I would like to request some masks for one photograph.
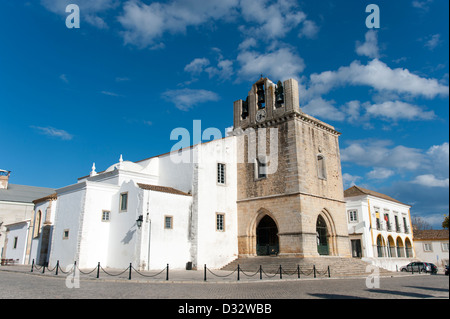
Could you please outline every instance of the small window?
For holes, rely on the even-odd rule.
[[[102,219],[100,219],[104,222],[109,222],[110,220],[110,211],[108,211],[104,210],[103,212],[102,210]]]
[[[449,243],[442,243],[441,248],[442,246],[442,251],[444,252],[448,252],[449,250]]]
[[[63,232],[63,238],[64,240],[69,238],[69,229],[65,229]]]
[[[262,159],[256,159],[255,162],[256,169],[255,174],[255,179],[263,179],[267,177],[267,167],[266,158]]]
[[[122,212],[127,211],[127,207],[128,193],[121,193],[120,196],[120,211]]]
[[[318,170],[318,177],[321,179],[326,179],[326,170],[325,159],[323,155],[319,155],[317,156]]]
[[[221,213],[216,213],[216,230],[219,231],[225,231],[225,214]]]
[[[357,210],[350,210],[352,211],[348,211],[349,217],[349,222],[353,223],[358,222],[358,217]]]
[[[13,249],[16,249],[17,247],[18,241],[18,237],[14,237],[14,242]]]
[[[430,252],[432,251],[432,247],[431,243],[424,243],[423,246],[425,252]]]
[[[225,184],[226,181],[225,176],[225,164],[221,163],[218,163],[217,166],[217,183],[220,184]]]
[[[173,217],[171,216],[165,216],[164,224],[164,228],[167,229],[172,229],[173,227]]]

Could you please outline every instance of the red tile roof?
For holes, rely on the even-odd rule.
[[[449,240],[449,230],[447,229],[443,229],[439,230],[413,230],[414,240]]]
[[[369,195],[391,201],[405,205],[410,206],[410,205],[401,202],[387,195],[370,190],[369,190],[355,185],[351,187],[344,191],[344,197],[350,197],[364,195]]]
[[[138,186],[142,189],[155,191],[159,192],[163,192],[172,194],[188,196],[192,196],[191,194],[183,192],[179,190],[175,189],[171,187],[161,186],[153,185],[138,183]]]

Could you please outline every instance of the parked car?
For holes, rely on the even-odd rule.
[[[428,263],[426,264],[430,265],[431,268],[430,273],[433,274],[437,274],[438,269],[436,265],[432,263]]]
[[[447,275],[448,277],[449,273],[449,265],[446,265],[445,268],[445,275]]]
[[[412,262],[407,265],[400,268],[402,269],[399,269],[403,272],[427,272],[431,273],[432,271],[432,267],[429,263],[421,262]]]

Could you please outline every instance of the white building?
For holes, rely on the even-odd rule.
[[[10,183],[11,172],[0,169],[0,255],[2,259],[18,259],[23,263],[28,263],[28,259],[31,243],[31,238],[29,226],[34,214],[34,205],[33,200],[50,194],[55,191],[50,188],[22,185]],[[22,258],[17,258],[17,256],[25,256]]]
[[[13,224],[5,225],[6,229],[7,238],[4,245],[5,257],[4,259],[9,260],[13,260],[14,263],[21,264],[25,264],[27,248],[29,241],[29,230],[30,220],[25,220]]]
[[[394,271],[405,265],[415,257],[413,243],[413,236],[411,224],[410,210],[410,206],[383,194],[356,186],[354,186],[344,191],[347,213],[349,238],[353,257],[361,258],[379,267],[385,268]]]
[[[449,265],[449,229],[442,229],[440,230],[414,230],[414,242],[416,257],[422,261],[426,262],[433,263],[438,267],[440,271],[443,271],[445,265]]]
[[[130,264],[142,270],[164,268],[168,263],[171,269],[185,268],[189,262],[194,267],[205,264],[212,268],[223,266],[237,257],[236,167],[236,137],[231,136],[226,138],[209,142],[136,162],[123,161],[121,156],[119,162],[102,172],[97,173],[94,166],[90,175],[81,178],[74,184],[56,190],[57,198],[50,218],[44,217],[53,228],[51,232],[51,248],[48,261],[50,267],[55,266],[58,260],[62,268],[76,262],[80,268],[93,268],[100,262],[102,267],[125,268]],[[33,245],[32,255],[36,262],[43,263],[46,258],[40,257],[38,240]],[[36,204],[36,214],[48,210],[48,200]]]

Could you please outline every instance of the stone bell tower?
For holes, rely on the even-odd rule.
[[[272,255],[300,257],[316,257],[322,255],[350,257],[350,253],[342,179],[338,136],[341,134],[331,126],[302,112],[299,106],[299,94],[297,80],[291,79],[275,84],[267,78],[261,77],[252,87],[246,99],[234,102],[234,134],[238,136],[238,179],[237,183],[238,193],[237,203],[238,213],[238,247],[240,256]]]

